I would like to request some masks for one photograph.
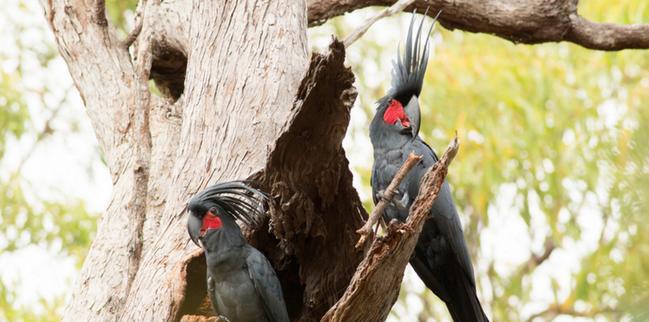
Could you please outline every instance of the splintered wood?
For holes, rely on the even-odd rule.
[[[357,269],[347,289],[340,299],[323,317],[320,321],[384,321],[389,313],[391,307],[397,299],[404,271],[414,249],[424,224],[430,213],[430,208],[437,197],[445,179],[449,165],[457,153],[459,146],[456,136],[440,160],[427,171],[420,184],[420,190],[418,195],[410,209],[410,213],[406,222],[401,223],[394,220],[388,225],[386,235],[374,240],[367,254]]]

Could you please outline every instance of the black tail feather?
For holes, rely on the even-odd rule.
[[[455,276],[456,280],[449,293],[450,300],[446,304],[449,311],[454,321],[459,322],[487,322],[489,321],[483,309],[477,296],[475,287],[464,277],[464,274],[459,274]]]
[[[455,322],[488,322],[489,320],[485,313],[477,296],[476,289],[473,283],[462,270],[451,263],[436,270],[432,270],[424,257],[414,255],[410,261],[411,265],[420,278],[428,288],[444,301],[450,314]]]

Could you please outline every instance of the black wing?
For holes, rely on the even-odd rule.
[[[207,274],[207,286],[209,299],[213,309],[218,316],[219,312],[216,312],[216,308],[218,307],[216,302],[215,291],[215,282],[211,275],[210,270],[208,269],[206,270]]]
[[[458,214],[454,203],[452,197],[449,185],[445,182],[431,210],[433,216],[430,220],[434,221],[439,232],[447,239],[459,265],[464,271],[471,282],[475,285],[474,273]],[[410,197],[410,202],[413,203],[419,191],[419,184],[421,179],[425,173],[438,159],[433,150],[420,138],[416,138],[412,143],[409,149],[419,155],[423,155],[423,160],[413,169],[408,177],[408,193]],[[404,161],[408,154],[404,152]]]
[[[262,300],[268,320],[274,322],[288,322],[289,319],[280,283],[273,268],[270,263],[263,254],[250,246],[251,250],[246,260],[249,275],[257,292]]]
[[[370,180],[370,185],[372,189],[372,199],[375,206],[378,202],[378,195],[377,197],[378,187],[375,185],[377,184],[376,181],[375,183],[377,174],[376,175],[377,170],[375,166],[373,166],[373,167]]]

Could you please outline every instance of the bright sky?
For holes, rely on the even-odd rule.
[[[95,137],[83,109],[82,101],[73,85],[64,61],[59,57],[43,70],[36,55],[53,45],[53,38],[45,23],[41,9],[37,1],[24,1],[0,0],[0,44],[0,68],[8,72],[14,72],[21,61],[23,78],[17,82],[28,93],[25,97],[35,128],[41,130],[51,114],[51,109],[64,99],[65,104],[51,125],[56,130],[55,134],[38,146],[22,168],[21,175],[32,184],[28,188],[34,199],[61,200],[72,200],[80,198],[86,201],[90,211],[99,213],[107,206],[111,191],[110,175],[100,161]],[[12,253],[0,254],[0,281],[6,285],[18,287],[17,305],[33,304],[40,297],[49,298],[67,292],[77,272],[72,258],[63,257],[36,244]],[[5,158],[0,163],[0,176],[5,178],[17,168],[19,163],[33,146],[34,137],[26,135],[19,141],[9,139]],[[45,88],[50,94],[42,100],[39,95]],[[19,10],[19,6],[25,6],[29,10]],[[74,127],[78,127],[79,131],[74,133]],[[19,47],[30,49],[21,51]]]
[[[0,43],[8,45],[0,47],[0,68],[10,72],[16,70],[19,60],[23,62],[23,77],[19,84],[30,93],[26,97],[35,127],[40,130],[51,113],[51,108],[64,98],[66,103],[53,124],[56,134],[38,147],[20,172],[29,183],[35,199],[64,200],[80,198],[86,201],[91,211],[100,212],[107,206],[111,191],[111,182],[108,172],[100,161],[95,138],[82,106],[82,102],[73,86],[64,62],[59,58],[42,70],[33,51],[20,51],[17,45],[41,51],[54,43],[49,31],[45,26],[42,10],[36,1],[24,1],[0,0]],[[19,292],[18,305],[31,305],[41,296],[46,298],[67,293],[77,272],[72,259],[59,256],[39,246],[31,246],[13,253],[0,255],[0,280],[7,285],[17,285]],[[496,259],[496,270],[503,272],[510,271],[529,258],[530,249],[540,252],[544,240],[531,240],[524,223],[514,210],[515,185],[500,186],[500,197],[489,211],[491,225],[482,232],[481,257]],[[578,219],[585,229],[583,240],[577,243],[568,243],[533,274],[532,302],[524,309],[531,314],[543,309],[553,298],[549,276],[555,277],[561,285],[560,294],[565,295],[570,284],[569,272],[579,269],[579,257],[595,247],[602,224],[599,216],[592,216],[599,211],[595,208],[587,210],[591,215],[581,214]],[[364,36],[372,39],[385,48],[385,60],[391,60],[409,18],[404,16],[400,19],[391,18],[380,21]],[[414,293],[406,296],[407,308],[398,306],[393,309],[402,317],[414,321],[423,304],[416,295],[424,291],[424,286],[409,268],[405,284]],[[5,177],[14,170],[32,145],[34,137],[25,137],[19,141],[10,140],[6,158],[0,162],[0,176]],[[344,145],[353,168],[370,162],[366,157],[372,153],[368,137],[357,135],[354,140],[346,138]],[[365,63],[368,73],[357,76],[371,81],[374,85],[389,82],[389,73],[378,70],[373,62],[363,61],[353,45],[349,51],[349,64]],[[324,26],[310,31],[312,47],[325,48],[333,30]],[[353,108],[350,132],[366,133],[368,121],[364,113],[358,108]],[[345,17],[349,25],[360,25],[373,11],[364,10]],[[356,175],[354,183],[363,198],[368,198],[369,192],[361,186]],[[46,88],[53,94],[44,98],[45,106],[37,93]],[[487,269],[485,260],[477,264],[476,271],[484,273]],[[436,50],[443,50],[443,40],[436,36]],[[531,209],[533,221],[544,216],[533,216],[539,209]],[[556,321],[577,321],[580,319],[560,318]],[[20,5],[26,6],[28,10],[19,10]],[[435,65],[434,55],[429,66]]]

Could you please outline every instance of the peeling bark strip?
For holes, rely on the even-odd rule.
[[[284,291],[303,294],[294,304],[287,294],[289,313],[294,320],[305,321],[317,321],[337,300],[344,292],[363,253],[354,249],[355,231],[362,223],[362,219],[366,214],[352,184],[352,176],[341,144],[351,117],[349,113],[357,94],[353,86],[354,76],[350,69],[344,66],[345,51],[342,43],[334,39],[327,55],[313,54],[308,71],[300,85],[294,106],[295,113],[285,124],[286,131],[278,138],[274,151],[270,154],[265,171],[258,180],[272,196],[275,206],[270,213],[270,231],[279,241],[274,252],[268,243],[258,246],[271,256],[271,262],[279,265]],[[290,275],[300,278],[291,283],[282,277],[292,269],[297,271]]]
[[[459,29],[472,32],[490,33],[517,43],[535,44],[539,43],[567,41],[592,49],[605,50],[639,49],[649,48],[649,24],[631,25],[623,25],[591,22],[578,15],[577,8],[578,0],[520,0],[512,1],[490,0],[417,0],[408,10],[416,8],[422,13],[429,7],[428,15],[434,17],[439,10],[444,10],[439,20],[441,25],[449,29]],[[352,11],[370,6],[388,6],[394,4],[395,0],[308,0],[310,26],[320,25],[329,19]]]
[[[384,321],[397,298],[404,271],[413,251],[433,203],[437,197],[447,173],[448,167],[457,153],[459,146],[456,136],[440,160],[427,171],[420,184],[420,191],[412,206],[406,223],[400,223],[394,220],[389,224],[386,236],[377,239],[373,242],[369,251],[357,269],[348,288],[343,296],[325,315],[320,321],[343,321],[347,322]]]

